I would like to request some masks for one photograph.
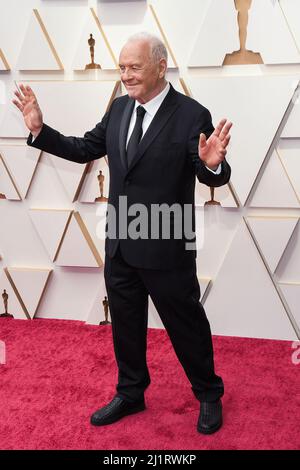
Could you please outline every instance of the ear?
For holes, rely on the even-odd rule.
[[[165,76],[167,68],[167,63],[165,59],[163,58],[161,58],[159,62],[159,78],[163,78]]]

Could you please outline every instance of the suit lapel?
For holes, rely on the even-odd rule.
[[[139,145],[139,148],[128,169],[128,173],[135,166],[144,154],[147,149],[152,142],[165,125],[172,115],[175,112],[179,105],[177,99],[177,93],[172,86],[154,117],[151,123],[143,137]],[[126,160],[126,153],[125,158]]]
[[[134,106],[135,100],[129,98],[124,110],[121,121],[119,133],[119,148],[121,160],[123,166],[126,171],[127,171],[126,145],[127,135],[130,121]]]

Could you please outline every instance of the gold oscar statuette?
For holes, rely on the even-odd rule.
[[[86,70],[91,69],[99,69],[101,68],[100,64],[96,64],[94,61],[94,60],[95,40],[92,34],[90,34],[90,38],[88,40],[89,47],[90,49],[91,63],[87,64],[85,67]]]
[[[95,198],[95,202],[104,202],[108,201],[108,198],[103,196],[104,184],[104,179],[105,179],[104,175],[103,175],[101,170],[99,170],[99,173],[97,177],[99,185],[100,193],[100,197]]]
[[[2,295],[3,302],[4,304],[4,308],[5,312],[1,314],[0,313],[0,317],[13,318],[13,315],[8,313],[8,297],[9,297],[5,289],[4,288]]]
[[[107,325],[112,323],[108,320],[109,303],[106,295],[103,301],[102,300],[103,308],[104,308],[105,320],[100,322],[100,325]]]
[[[237,18],[239,29],[239,33],[240,49],[229,54],[226,54],[223,65],[229,65],[262,64],[263,62],[261,55],[252,51],[246,49],[247,30],[248,22],[248,13],[251,7],[252,0],[235,0],[235,7],[238,13]]]
[[[206,206],[209,205],[221,205],[221,203],[215,200],[214,199],[214,192],[215,188],[214,187],[210,187],[211,198],[208,202],[207,200],[204,205]]]

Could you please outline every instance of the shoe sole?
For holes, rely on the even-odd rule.
[[[141,404],[143,405],[140,405],[130,411],[121,413],[113,418],[111,418],[104,421],[106,422],[97,422],[92,420],[90,421],[92,425],[97,426],[103,426],[107,425],[112,424],[117,421],[118,421],[124,417],[140,412],[145,410],[146,408],[145,404]]]
[[[223,423],[223,420],[221,420],[215,427],[208,429],[203,429],[198,427],[197,429],[199,433],[207,435],[212,434],[219,430],[221,427]]]

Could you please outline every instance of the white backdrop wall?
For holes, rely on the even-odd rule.
[[[108,187],[109,177],[106,159],[98,160],[88,167],[67,162],[26,146],[27,131],[21,117],[11,104],[15,83],[29,83],[37,94],[47,123],[67,134],[81,135],[100,120],[111,99],[124,91],[118,84],[119,76],[117,65],[119,51],[127,37],[136,31],[147,30],[158,34],[166,41],[170,56],[168,78],[179,91],[189,94],[211,110],[214,122],[225,116],[234,122],[228,157],[232,170],[231,184],[215,191],[215,197],[222,205],[203,206],[210,197],[209,188],[196,183],[196,210],[204,231],[199,237],[202,241],[197,260],[203,302],[214,334],[296,340],[300,332],[300,108],[297,88],[300,77],[300,5],[297,0],[253,0],[250,8],[246,48],[260,54],[262,63],[251,65],[222,65],[226,55],[240,49],[237,16],[233,0],[142,0],[138,1],[78,0],[0,0],[0,198],[0,244],[0,290],[9,293],[8,308],[17,319],[35,317],[73,319],[95,324],[104,319],[102,301],[106,293],[103,276],[104,242],[97,237],[96,228],[99,218],[95,211],[105,208],[105,203],[94,202],[100,194],[97,176],[100,169],[105,176],[104,193]],[[95,58],[102,70],[82,70],[89,61],[89,51],[86,42],[90,31],[96,39]],[[149,308],[149,327],[163,327],[151,301]],[[5,309],[0,297],[0,310]]]

